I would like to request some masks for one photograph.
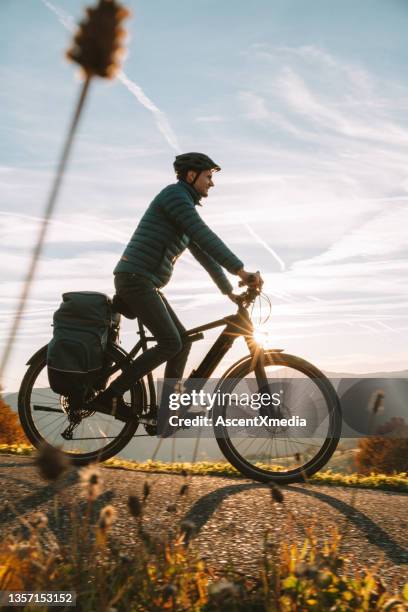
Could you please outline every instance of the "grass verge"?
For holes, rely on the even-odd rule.
[[[194,463],[180,462],[168,463],[157,461],[138,462],[116,458],[112,458],[102,464],[105,467],[112,469],[123,469],[143,472],[177,474],[187,472],[192,475],[215,476],[238,478],[242,477],[236,469],[227,462],[219,462],[201,461]],[[363,475],[355,472],[349,473],[341,473],[325,470],[318,473],[308,480],[308,484],[319,485],[325,485],[342,486],[408,493],[408,474],[404,472],[392,475],[378,474]],[[0,444],[0,454],[31,455],[35,450],[30,444]]]

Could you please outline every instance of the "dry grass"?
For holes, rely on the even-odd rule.
[[[313,529],[305,529],[305,539],[300,547],[292,543],[290,530],[279,546],[275,545],[268,531],[264,535],[264,543],[257,576],[249,579],[232,566],[221,570],[201,559],[194,545],[195,523],[185,521],[158,535],[149,531],[144,517],[157,511],[151,497],[151,484],[146,480],[140,491],[128,497],[127,519],[136,525],[137,537],[132,550],[121,550],[112,535],[112,528],[120,511],[112,503],[98,509],[98,500],[103,490],[102,471],[95,465],[79,471],[81,498],[75,499],[66,508],[62,508],[62,499],[57,500],[60,508],[69,518],[69,538],[59,543],[48,528],[47,516],[37,513],[20,520],[22,528],[0,544],[0,590],[74,590],[77,594],[77,609],[87,611],[146,611],[254,611],[339,610],[395,610],[408,610],[408,584],[401,593],[391,593],[375,573],[375,569],[362,568],[358,575],[352,573],[341,551],[342,536],[335,528],[324,541],[318,539]],[[289,523],[293,518],[286,507],[284,492],[275,485],[270,485],[270,511]],[[46,457],[40,453],[37,463],[49,480],[57,483],[58,473],[43,469],[45,461],[61,467],[60,474],[64,473],[64,464],[55,450],[55,457],[50,457],[48,448]],[[174,495],[174,506],[189,505],[189,474],[183,470],[185,479]]]

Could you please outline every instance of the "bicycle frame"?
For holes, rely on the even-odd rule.
[[[193,369],[185,382],[197,379],[208,379],[229,350],[237,337],[244,336],[247,345],[252,359],[257,383],[261,387],[267,384],[267,378],[264,367],[264,352],[262,347],[257,344],[253,337],[253,325],[247,309],[243,306],[239,306],[237,313],[215,321],[187,330],[182,339],[186,342],[193,342],[203,339],[205,331],[226,325],[197,368]],[[138,318],[139,335],[140,339],[124,359],[109,370],[109,376],[123,367],[123,361],[127,361],[130,365],[140,349],[146,351],[148,342],[155,341],[154,337],[147,336],[143,325]],[[150,405],[156,405],[157,399],[153,376],[150,371],[146,376],[148,382]],[[196,382],[194,388],[198,390]]]

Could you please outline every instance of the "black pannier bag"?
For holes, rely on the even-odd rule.
[[[53,317],[53,337],[48,345],[47,354],[48,377],[51,389],[56,393],[66,396],[84,396],[97,378],[105,364],[105,353],[112,322],[112,303],[109,297],[103,293],[83,291],[63,293],[63,300]]]

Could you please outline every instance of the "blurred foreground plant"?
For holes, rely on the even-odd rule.
[[[0,393],[0,444],[11,444],[28,443],[27,439],[18,420],[18,416],[4,400]]]
[[[67,58],[80,65],[86,78],[96,75],[105,78],[113,78],[120,69],[120,60],[124,53],[123,40],[126,34],[121,22],[130,15],[129,11],[114,0],[100,0],[96,7],[86,9],[87,16],[80,24],[74,38],[72,46],[67,52]]]
[[[358,452],[355,459],[358,471],[363,474],[369,474],[373,472],[387,474],[394,474],[404,472],[408,473],[408,427],[403,418],[399,418],[393,417],[386,423],[376,429],[376,435],[369,437],[360,439],[358,445]]]
[[[198,554],[192,539],[197,527],[192,521],[181,520],[178,524],[174,513],[170,529],[151,529],[150,517],[155,515],[154,486],[146,481],[141,489],[129,495],[127,510],[120,510],[114,503],[104,504],[102,499],[103,491],[98,468],[91,467],[80,470],[80,488],[83,496],[69,497],[68,512],[59,504],[61,513],[71,521],[65,525],[66,535],[56,540],[45,516],[39,513],[20,519],[24,529],[20,534],[16,532],[0,544],[0,590],[71,590],[77,593],[77,611],[194,611],[198,612],[241,611],[289,612],[301,610],[318,612],[328,610],[343,612],[350,610],[369,611],[408,610],[408,585],[402,593],[390,593],[374,570],[364,569],[353,573],[340,549],[341,537],[335,529],[324,542],[318,539],[313,529],[306,529],[306,536],[301,546],[294,544],[289,533],[280,546],[273,541],[271,532],[265,532],[263,550],[257,575],[248,577],[231,565],[226,568],[214,568]],[[126,545],[120,544],[115,536],[115,525],[119,520],[127,524]],[[285,503],[282,491],[271,487],[271,501],[279,507]],[[188,492],[184,483],[176,495],[176,504],[184,504]]]
[[[80,24],[72,45],[67,53],[67,57],[81,66],[84,78],[79,98],[58,165],[56,173],[43,216],[38,237],[32,253],[31,259],[10,331],[0,363],[0,383],[3,377],[24,310],[36,269],[44,244],[48,225],[54,211],[57,198],[77,127],[92,77],[113,78],[120,69],[120,58],[123,54],[123,39],[125,32],[120,23],[129,15],[129,11],[114,0],[99,0],[96,7],[87,9],[87,16]]]

